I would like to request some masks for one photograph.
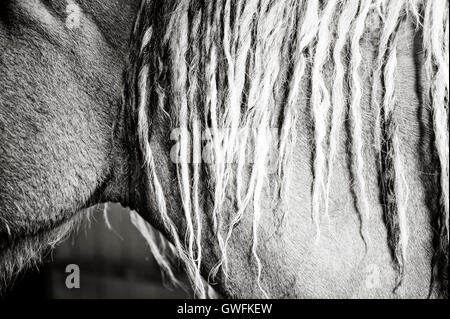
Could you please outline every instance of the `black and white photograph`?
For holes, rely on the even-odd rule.
[[[29,299],[172,299],[165,307],[168,313],[206,317],[239,315],[268,318],[281,308],[276,300],[448,299],[449,238],[449,0],[0,0],[0,301],[6,303]]]

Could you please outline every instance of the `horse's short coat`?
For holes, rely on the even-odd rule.
[[[69,229],[79,210],[99,202],[114,201],[130,206],[173,241],[173,235],[166,229],[154,188],[149,183],[152,177],[143,173],[141,145],[120,104],[122,71],[128,48],[127,42],[140,1],[66,1],[62,0],[36,1],[8,0],[0,5],[0,277],[6,278],[34,257],[45,245],[54,245]],[[401,151],[406,182],[410,189],[407,220],[409,232],[405,278],[398,294],[392,293],[398,279],[388,243],[389,235],[381,202],[374,129],[377,115],[371,106],[373,81],[372,69],[377,56],[381,23],[374,10],[371,15],[373,25],[361,38],[362,92],[361,101],[364,174],[370,213],[366,219],[360,213],[354,191],[358,192],[352,167],[349,125],[342,125],[331,182],[329,217],[321,218],[321,240],[316,240],[316,229],[311,219],[314,141],[314,127],[310,107],[310,81],[302,81],[297,104],[299,111],[294,130],[296,145],[285,169],[288,180],[286,219],[281,218],[281,210],[266,210],[259,221],[257,250],[261,266],[261,283],[256,280],[257,269],[252,254],[253,214],[245,214],[234,230],[228,246],[228,280],[219,272],[217,289],[226,296],[243,297],[264,296],[263,291],[272,297],[427,297],[430,284],[433,249],[433,214],[440,196],[433,190],[439,187],[431,112],[424,102],[426,96],[421,34],[411,20],[402,24],[397,34],[396,101],[395,115],[398,119]],[[158,175],[167,200],[167,211],[182,239],[187,226],[176,183],[177,171],[170,159],[170,150],[173,145],[168,136],[171,125],[163,113],[151,113],[150,142]],[[204,232],[201,241],[203,252],[202,274],[206,279],[221,257],[210,215],[205,214],[200,217]],[[75,3],[80,9],[80,23],[68,28],[66,6]],[[234,211],[232,187],[224,204],[225,211]],[[326,74],[333,75],[333,67],[325,63]],[[314,71],[307,67],[304,78],[311,78]],[[202,197],[207,197],[207,186],[201,186]]]
[[[136,2],[118,1],[79,1],[81,12],[79,28],[68,29],[66,25],[66,1],[35,1],[3,1],[0,5],[0,76],[1,80],[0,135],[1,154],[0,165],[1,184],[0,189],[0,229],[3,249],[11,243],[29,247],[33,256],[35,243],[33,235],[42,234],[74,217],[77,211],[98,201],[105,196],[119,200],[118,193],[125,194],[123,190],[113,195],[104,194],[113,179],[120,175],[121,167],[113,167],[117,155],[112,143],[112,124],[116,119],[120,102],[121,73],[129,34],[137,8]],[[21,256],[2,251],[0,271],[4,276],[6,263]],[[21,241],[31,241],[26,244]]]

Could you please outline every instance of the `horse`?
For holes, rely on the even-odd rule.
[[[209,286],[227,298],[447,298],[448,288],[448,100],[449,9],[447,1],[395,0],[246,0],[144,0],[140,1],[8,0],[0,6],[0,133],[0,274],[4,287],[18,271],[39,260],[41,252],[62,240],[83,216],[82,209],[98,203],[117,202],[131,209],[133,222],[147,240],[159,264],[172,277],[169,254],[175,254],[184,267],[197,297],[208,297]]]

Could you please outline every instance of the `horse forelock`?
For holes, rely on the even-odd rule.
[[[142,1],[130,45],[130,56],[124,84],[124,106],[131,116],[148,178],[165,229],[173,241],[173,248],[184,263],[196,293],[203,298],[206,294],[200,271],[202,264],[202,214],[210,214],[214,222],[214,229],[221,257],[212,274],[221,269],[226,279],[228,242],[235,226],[247,211],[253,212],[253,237],[252,252],[257,268],[258,285],[262,268],[257,251],[262,192],[270,187],[281,204],[285,199],[286,167],[295,144],[294,129],[298,113],[298,99],[301,94],[308,94],[314,128],[312,215],[320,236],[320,215],[328,213],[328,195],[343,115],[347,106],[350,115],[355,185],[358,207],[362,220],[370,213],[363,174],[366,164],[363,157],[361,94],[361,40],[371,27],[368,16],[380,18],[379,45],[373,75],[383,85],[379,88],[374,81],[372,106],[378,115],[374,131],[379,160],[380,190],[389,235],[388,239],[398,273],[398,286],[402,282],[408,247],[408,189],[398,134],[398,119],[393,115],[396,104],[396,88],[394,77],[397,66],[397,35],[402,24],[413,22],[422,33],[426,72],[429,86],[425,88],[432,111],[436,150],[440,165],[440,208],[435,217],[439,230],[436,256],[443,256],[445,273],[448,266],[448,107],[449,95],[448,72],[448,3],[444,1],[405,0],[401,1],[344,0],[314,1],[227,0],[219,1],[184,0],[180,1]],[[185,241],[168,213],[167,197],[161,185],[158,169],[150,142],[152,127],[150,115],[161,114],[170,119],[171,128],[180,128],[176,167],[180,200],[186,221]],[[201,157],[198,143],[189,139],[200,135],[203,130],[209,132],[212,162],[202,171],[200,163],[191,159]],[[148,228],[135,218],[135,223],[158,256],[159,264],[171,273]],[[213,186],[211,207],[206,211],[200,203],[200,184],[206,181]],[[226,217],[223,208],[226,191],[233,192],[237,210]],[[271,145],[276,145],[276,171],[269,171],[266,159],[272,154]],[[311,91],[303,92],[299,86],[310,69]],[[331,87],[327,86],[325,64],[332,64],[333,71]],[[247,165],[247,146],[252,144],[251,165]],[[269,130],[276,128],[275,140],[271,140]],[[269,184],[268,177],[276,181]],[[269,294],[259,285],[264,294]]]

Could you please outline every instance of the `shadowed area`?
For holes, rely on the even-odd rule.
[[[130,222],[129,211],[117,205],[110,205],[107,212],[108,223],[105,219],[102,207],[94,208],[90,218],[90,222],[86,221],[63,243],[44,259],[44,263],[39,269],[33,268],[27,272],[19,275],[12,287],[5,292],[3,299],[30,298],[35,299],[58,298],[113,298],[152,299],[167,298],[172,299],[192,297],[192,293],[186,284],[186,290],[173,286],[164,279],[159,268],[149,250],[148,246]],[[65,284],[66,278],[69,274],[65,272],[66,266],[70,264],[77,264],[80,269],[80,289],[68,289]],[[184,273],[180,269],[175,274],[182,282],[187,283]],[[109,230],[108,221],[111,227]]]

